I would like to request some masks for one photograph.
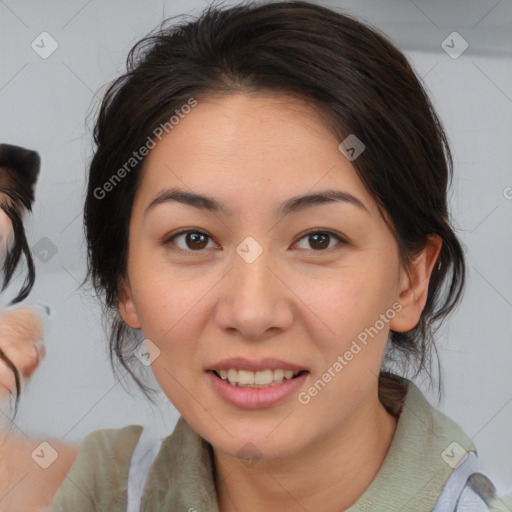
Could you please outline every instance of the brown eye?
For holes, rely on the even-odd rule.
[[[332,232],[328,231],[320,231],[316,231],[310,232],[304,235],[300,240],[306,239],[308,241],[309,247],[305,247],[305,249],[311,249],[317,251],[321,251],[326,249],[334,248],[329,246],[332,240],[336,239],[342,244],[346,243],[340,236]]]
[[[188,229],[176,233],[164,241],[162,245],[167,245],[171,244],[177,247],[174,251],[184,253],[201,252],[208,247],[208,241],[212,240],[210,236],[201,231]],[[311,231],[302,236],[299,240],[307,240],[309,247],[302,247],[308,250],[312,250],[321,252],[325,250],[334,248],[337,245],[343,245],[347,243],[342,237],[333,232],[316,230],[317,231]],[[334,240],[338,240],[338,244],[331,245]],[[176,241],[180,241],[178,244]]]
[[[205,243],[207,236],[201,233],[186,233],[185,236],[185,242],[188,247],[195,249],[203,249],[207,244]]]
[[[212,238],[205,233],[195,230],[186,230],[175,234],[162,243],[166,245],[170,243],[177,246],[177,252],[200,252],[207,247],[208,240]],[[175,243],[178,239],[181,243]]]

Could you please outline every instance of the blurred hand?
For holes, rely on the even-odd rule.
[[[45,349],[42,341],[43,335],[43,323],[38,313],[29,307],[14,306],[0,313],[0,348],[17,368],[22,382],[28,380],[32,375],[45,356]],[[16,390],[14,373],[4,360],[0,359],[0,399],[10,393],[15,394]]]
[[[0,422],[0,512],[53,512],[51,501],[77,456],[80,444],[67,443],[51,438],[29,438],[21,436],[14,430],[3,430]],[[35,309],[16,305],[0,313],[0,347],[18,370],[21,381],[29,379],[45,356],[44,344],[37,342],[43,338],[43,320]],[[32,454],[42,441],[49,441],[58,454],[57,460],[48,468],[39,467],[32,458]],[[16,392],[14,374],[8,365],[0,359],[0,399]]]

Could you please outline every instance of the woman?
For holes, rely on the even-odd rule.
[[[455,423],[432,407],[412,381],[386,371],[392,361],[429,373],[435,327],[459,304],[465,281],[464,254],[450,223],[446,196],[452,173],[450,150],[440,122],[424,90],[404,56],[377,31],[348,16],[308,2],[273,2],[220,9],[210,6],[198,20],[167,26],[138,43],[128,57],[128,72],[116,80],[105,94],[94,132],[96,148],[91,164],[84,213],[90,278],[112,318],[110,351],[147,394],[134,365],[150,365],[159,385],[181,415],[173,434],[162,441],[137,425],[97,431],[86,436],[69,471],[53,497],[51,510],[147,510],[231,511],[248,510],[395,511],[498,510],[491,482],[477,471],[475,445]]]

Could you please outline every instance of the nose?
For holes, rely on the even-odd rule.
[[[263,250],[255,259],[246,256],[243,249],[233,254],[233,266],[224,279],[216,310],[216,320],[221,329],[228,331],[238,332],[241,337],[248,340],[263,340],[289,328],[293,321],[293,293],[286,282],[286,277],[273,259],[269,250]]]

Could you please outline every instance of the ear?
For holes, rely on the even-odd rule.
[[[140,329],[141,326],[133,299],[130,285],[127,279],[122,281],[122,283],[119,287],[118,294],[118,299],[119,313],[126,324],[135,329]]]
[[[437,235],[429,235],[428,240],[424,248],[412,263],[412,268],[408,271],[402,268],[400,277],[398,301],[401,304],[402,308],[395,316],[390,323],[390,330],[401,332],[405,332],[414,328],[418,323],[427,300],[430,278],[442,246],[442,239]]]

